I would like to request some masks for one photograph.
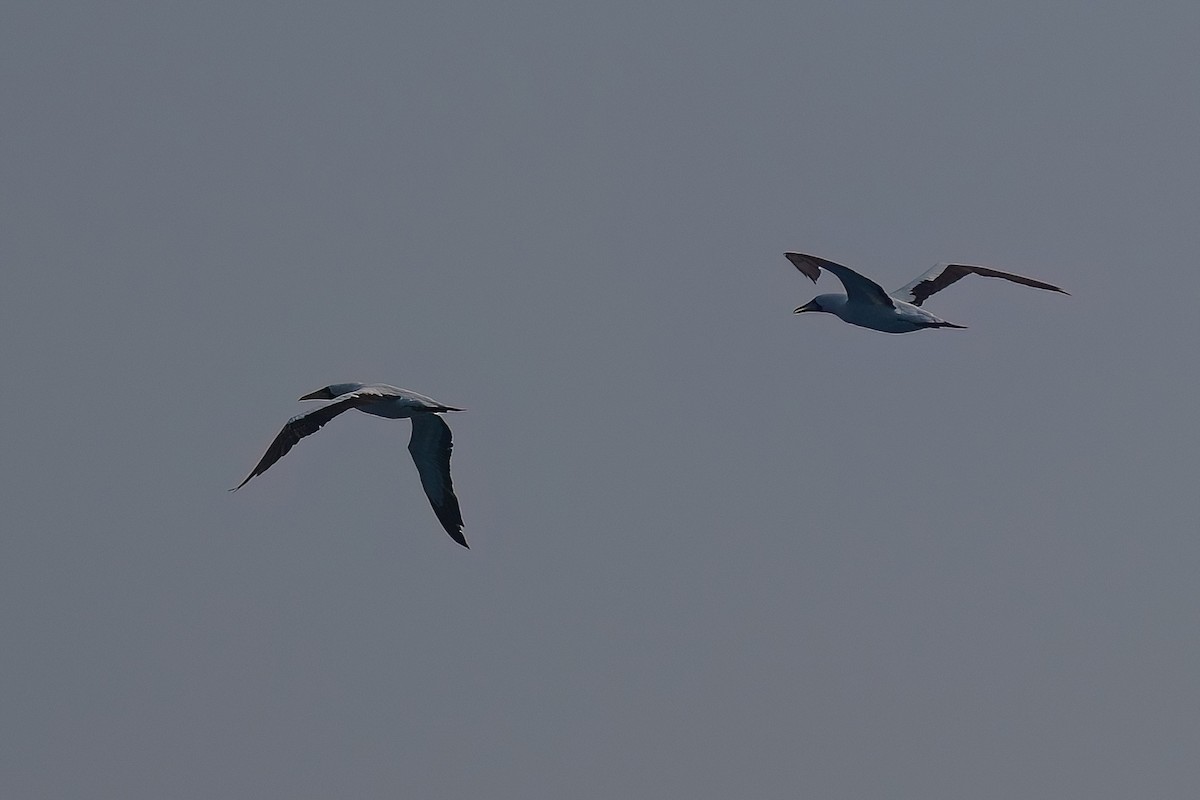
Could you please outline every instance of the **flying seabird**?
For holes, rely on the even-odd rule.
[[[411,418],[412,432],[408,448],[418,471],[421,483],[436,515],[447,533],[463,547],[469,547],[462,532],[463,524],[458,501],[454,493],[450,473],[451,431],[439,413],[464,410],[440,403],[430,398],[411,391],[384,384],[367,385],[355,382],[330,385],[304,396],[300,400],[331,400],[335,402],[291,418],[284,426],[250,475],[231,491],[239,489],[254,477],[263,473],[288,452],[301,439],[314,433],[335,417],[352,408],[370,414],[391,419]]]
[[[801,272],[816,283],[822,268],[834,274],[843,284],[847,294],[823,294],[794,310],[796,314],[813,311],[831,313],[848,323],[888,333],[906,333],[928,328],[963,328],[967,327],[948,322],[920,308],[928,297],[970,274],[1003,279],[1027,286],[1068,294],[1059,287],[1029,278],[984,267],[955,264],[939,264],[890,295],[873,281],[844,266],[815,256],[789,252],[784,255]]]

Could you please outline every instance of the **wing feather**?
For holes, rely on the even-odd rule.
[[[236,487],[230,491],[238,490],[253,478],[263,473],[293,448],[301,439],[314,433],[335,417],[350,409],[373,401],[376,397],[371,395],[363,396],[358,393],[351,393],[330,404],[294,417],[288,420],[251,473]]]
[[[463,547],[469,547],[462,532],[463,524],[459,503],[453,489],[450,470],[450,460],[452,448],[452,434],[446,422],[437,414],[429,413],[412,416],[412,432],[408,449],[417,468],[422,486],[437,517],[448,534]]]
[[[818,257],[797,253],[789,252],[784,255],[798,270],[816,283],[822,268],[834,274],[842,283],[846,291],[848,302],[884,306],[891,308],[895,307],[894,301],[880,285],[845,266]]]
[[[1000,278],[1026,286],[1067,294],[1069,293],[1057,286],[1030,278],[985,267],[957,264],[939,264],[893,293],[896,298],[920,307],[929,296],[951,285],[969,274],[974,274],[984,277]]]

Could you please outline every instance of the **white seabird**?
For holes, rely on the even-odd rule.
[[[454,540],[464,547],[469,547],[462,532],[463,524],[459,504],[453,490],[450,472],[452,438],[450,429],[438,413],[464,410],[443,404],[417,393],[385,384],[367,385],[355,382],[330,385],[304,396],[300,400],[334,400],[330,404],[294,417],[286,423],[250,475],[231,491],[238,490],[252,478],[263,473],[288,452],[301,439],[314,433],[335,417],[352,408],[370,414],[391,419],[411,418],[412,432],[408,448],[418,471],[421,483],[436,515],[444,528]]]
[[[831,313],[848,323],[888,333],[906,333],[928,328],[963,328],[967,327],[945,321],[920,307],[928,297],[970,274],[1004,279],[1027,286],[1068,294],[1059,287],[1029,278],[984,267],[955,264],[939,264],[890,295],[873,281],[844,266],[815,256],[789,252],[784,255],[802,273],[816,283],[822,268],[837,276],[846,290],[846,294],[823,294],[794,310],[796,314],[815,311]]]

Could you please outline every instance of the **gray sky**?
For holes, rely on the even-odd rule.
[[[0,796],[18,798],[617,798],[1189,798],[1200,781],[1200,592],[1197,260],[1200,201],[1200,8],[1194,3],[960,4],[428,4],[7,4],[0,14],[1,350],[6,396],[0,468]],[[240,492],[230,495],[307,391],[348,380],[396,383],[470,410],[453,416],[454,473],[472,549],[464,552],[440,530],[405,452],[409,424],[346,414]],[[893,337],[790,311],[820,292],[781,257],[790,248],[847,263],[894,289],[941,259],[988,264],[1064,285],[1071,297],[973,278],[930,300],[929,310],[970,328]]]

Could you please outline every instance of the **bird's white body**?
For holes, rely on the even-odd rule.
[[[846,295],[838,294],[824,294],[813,300],[820,303],[820,310],[833,314],[848,323],[887,333],[907,333],[931,327],[956,327],[925,310],[911,304],[895,299],[893,307],[867,303],[852,303]]]
[[[1026,277],[985,267],[941,263],[891,294],[886,292],[877,283],[842,265],[814,256],[790,252],[784,254],[800,272],[816,282],[822,269],[833,273],[843,283],[846,294],[822,294],[803,306],[796,308],[794,313],[815,312],[832,313],[847,323],[887,333],[908,333],[927,328],[961,328],[966,327],[945,321],[920,307],[926,298],[970,274],[1000,278],[1031,287],[1066,293],[1059,287]]]
[[[373,394],[377,396],[368,404],[357,406],[357,410],[376,416],[392,419],[400,419],[411,418],[421,414],[435,413],[447,410],[447,407],[430,398],[408,390],[384,384],[378,384],[351,389],[335,394],[334,398],[308,397],[301,399],[332,399],[353,393],[360,395]],[[328,387],[336,392],[342,385]]]

